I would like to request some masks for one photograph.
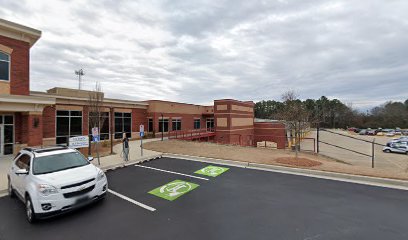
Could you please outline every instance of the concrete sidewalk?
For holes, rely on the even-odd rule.
[[[114,154],[100,158],[100,165],[98,165],[98,161],[99,160],[95,159],[91,162],[102,169],[107,169],[122,166],[126,164],[135,163],[146,159],[150,159],[155,157],[159,157],[162,153],[143,149],[143,156],[141,156],[140,140],[136,140],[134,141],[130,141],[129,144],[130,151],[129,154],[129,162],[124,162],[122,152],[122,144],[118,144],[113,147]],[[0,158],[0,194],[6,192],[7,188],[7,173],[11,165],[14,156],[5,156]],[[154,139],[149,139],[143,140],[143,143],[148,142],[161,140],[158,138]]]
[[[129,150],[129,161],[125,163],[123,159],[122,148],[122,144],[118,144],[113,147],[114,154],[100,158],[100,165],[98,165],[98,161],[96,158],[91,162],[102,169],[106,169],[111,168],[115,166],[119,166],[124,165],[127,163],[136,162],[146,159],[154,158],[161,155],[162,153],[154,151],[143,149],[143,156],[141,156],[141,146],[140,148],[141,140],[137,140],[131,141],[129,143],[130,152]],[[160,141],[159,137],[154,139],[147,139],[143,140],[143,143],[154,141]]]

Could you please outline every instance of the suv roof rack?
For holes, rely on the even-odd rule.
[[[63,145],[56,145],[54,146],[50,146],[43,148],[39,148],[27,147],[22,150],[25,150],[31,152],[37,153],[41,153],[53,151],[58,150],[68,149],[68,147]]]

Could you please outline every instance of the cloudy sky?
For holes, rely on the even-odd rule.
[[[148,0],[144,1],[100,0],[96,1],[76,0],[72,1],[40,0],[0,0],[0,17],[41,30],[43,36],[31,50],[31,90],[45,90],[55,86],[77,88],[78,82],[73,70],[81,68],[85,70],[84,89],[92,89],[98,80],[109,97],[139,100],[160,99],[202,104],[210,104],[213,99],[230,98],[245,100],[279,99],[284,91],[295,90],[302,99],[326,96],[339,99],[358,108],[365,108],[391,100],[404,100],[408,98],[408,0],[340,0],[336,1],[322,0],[253,0],[249,1],[227,0]]]

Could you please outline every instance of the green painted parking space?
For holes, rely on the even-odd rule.
[[[194,173],[203,175],[212,177],[216,177],[220,175],[229,170],[229,168],[214,166],[210,165],[206,167],[199,170],[195,172]]]
[[[199,186],[200,185],[180,180],[176,180],[169,183],[150,191],[149,193],[156,196],[167,200],[172,201],[193,190]]]

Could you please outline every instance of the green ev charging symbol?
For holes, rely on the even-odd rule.
[[[215,177],[220,175],[225,172],[229,170],[229,168],[220,167],[216,166],[210,166],[212,165],[208,166],[195,172],[197,174],[205,175],[206,176]]]
[[[178,180],[176,180],[157,188],[149,192],[149,193],[167,200],[172,201],[185,194],[193,190],[199,186],[199,185],[192,183],[184,181]]]

